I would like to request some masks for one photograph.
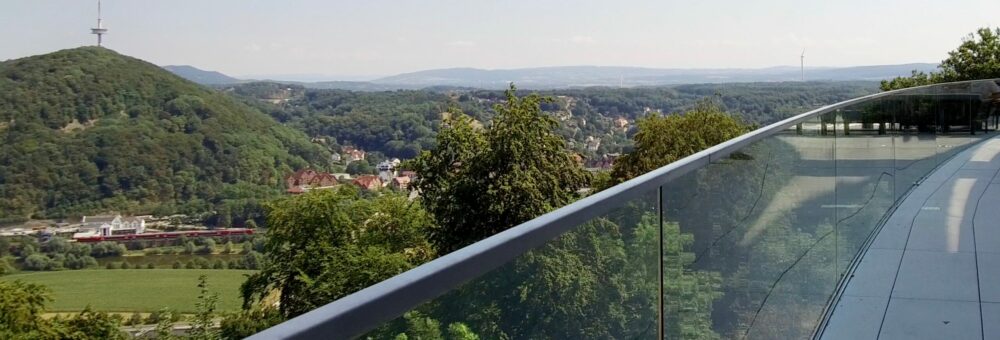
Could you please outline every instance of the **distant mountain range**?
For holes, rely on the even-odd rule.
[[[201,84],[208,85],[212,85],[233,84],[243,82],[243,80],[228,76],[219,72],[202,70],[192,66],[186,65],[166,65],[168,66],[161,66],[168,71],[188,80]]]
[[[541,89],[599,86],[648,86],[702,83],[762,82],[793,81],[800,80],[802,76],[799,67],[784,66],[756,69],[671,69],[632,67],[592,66],[566,66],[562,67],[549,67],[489,70],[470,68],[455,68],[430,70],[407,73],[366,81],[341,81],[303,82],[271,80],[286,83],[300,84],[310,88],[339,89],[366,91],[377,91],[401,89],[417,89],[431,87],[459,87],[493,89],[503,88],[512,82],[522,88]],[[908,75],[914,70],[927,72],[935,70],[937,65],[929,63],[912,63],[907,64],[846,67],[813,67],[805,69],[805,79],[811,81],[879,80]],[[233,78],[214,71],[205,71],[189,66],[166,66],[168,70],[180,76],[196,82],[209,85],[228,84],[252,81]]]

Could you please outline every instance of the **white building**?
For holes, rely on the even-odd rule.
[[[397,169],[401,162],[398,158],[393,158],[393,159],[380,162],[376,167],[378,171],[380,180],[386,185],[392,181],[397,175]]]
[[[120,215],[99,215],[95,216],[84,216],[82,221],[80,229],[90,229],[94,233],[103,236],[130,234],[141,234],[145,232],[145,219],[142,217],[123,217]]]

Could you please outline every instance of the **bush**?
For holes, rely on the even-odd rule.
[[[197,254],[208,255],[213,253],[214,252],[214,248],[207,245],[197,249]]]
[[[216,259],[213,264],[213,269],[225,269],[226,267],[226,265],[224,261],[220,259]]]
[[[255,251],[251,251],[242,257],[242,267],[246,269],[250,269],[255,270],[260,269],[264,258],[262,254]]]
[[[186,269],[196,269],[196,265],[194,261],[188,261],[185,266]]]
[[[105,242],[96,243],[91,249],[91,256],[98,258],[103,257],[109,257],[120,256],[124,254],[127,250],[125,246],[114,242]]]
[[[155,265],[152,263],[148,263],[146,267],[146,269],[155,269]]]
[[[146,243],[142,241],[138,240],[134,240],[127,243],[126,246],[128,250],[142,250],[146,248]]]
[[[143,319],[140,313],[136,312],[131,315],[129,319],[125,321],[124,325],[140,325],[143,323]]]
[[[210,269],[211,265],[210,261],[203,257],[197,257],[194,261],[196,262],[194,262],[197,267],[197,268],[204,269]]]
[[[120,266],[120,269],[130,269],[131,267],[128,262],[123,261]]]
[[[169,315],[164,315],[168,313],[170,313],[165,309],[161,310],[160,310],[150,313],[149,315],[145,320],[144,324],[155,324],[159,323],[161,319]]]
[[[114,267],[113,263],[109,262],[105,265],[105,269],[114,269]]]
[[[229,254],[233,252],[233,245],[232,241],[227,241],[224,245],[224,247],[222,253],[223,254]]]
[[[40,271],[49,270],[53,269],[53,264],[51,260],[48,256],[41,254],[36,254],[29,255],[25,258],[23,267],[27,270]]]
[[[194,243],[189,241],[185,243],[184,244],[184,253],[187,254],[193,254],[195,251],[196,247]]]
[[[282,322],[284,318],[278,310],[274,308],[256,308],[249,310],[245,310],[225,316],[220,324],[220,334],[223,339],[241,339],[250,336]]]
[[[179,269],[183,267],[183,264],[179,261],[175,261],[172,266],[173,269]]]

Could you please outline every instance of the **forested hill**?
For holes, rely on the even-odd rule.
[[[307,140],[305,134],[281,125],[260,111],[174,75],[155,65],[99,47],[82,47],[0,63],[0,196],[0,220],[64,216],[113,210],[136,213],[196,212],[217,209],[239,209],[280,192],[282,174],[309,165],[324,165],[328,154]]]

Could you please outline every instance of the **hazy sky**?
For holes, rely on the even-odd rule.
[[[1000,0],[788,0],[544,1],[499,1],[267,0],[104,0],[104,19],[111,33],[105,36],[105,47],[158,64],[188,64],[233,75],[319,74],[344,79],[450,67],[507,68],[570,65],[602,65],[677,68],[735,68],[797,65],[801,49],[806,49],[806,65],[829,66],[938,62],[968,34],[978,27],[1000,25]],[[0,61],[95,43],[97,38],[88,33],[96,20],[96,0],[0,0]]]

